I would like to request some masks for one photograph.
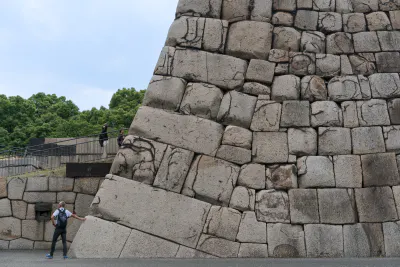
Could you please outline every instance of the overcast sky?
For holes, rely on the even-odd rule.
[[[27,98],[37,92],[54,93],[72,100],[82,110],[93,107],[108,106],[112,94],[121,87],[134,87],[138,90],[146,88],[165,40],[169,27],[173,21],[178,0],[29,0],[12,0],[8,1],[0,1],[0,93],[8,96],[17,95]]]

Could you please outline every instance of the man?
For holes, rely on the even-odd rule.
[[[106,123],[102,126],[102,130],[99,136],[99,142],[101,147],[103,148],[104,145],[107,145],[108,139],[108,132],[107,134],[108,127],[108,123]]]
[[[84,221],[86,220],[86,218],[82,218],[76,215],[65,209],[65,202],[61,201],[58,206],[58,208],[53,214],[51,217],[51,220],[55,229],[52,241],[51,250],[50,254],[46,254],[46,258],[51,259],[53,258],[53,255],[58,237],[61,235],[63,246],[63,255],[64,259],[67,259],[67,252],[66,235],[67,221],[69,217],[72,217],[79,220]],[[57,219],[56,223],[55,221],[55,216]]]

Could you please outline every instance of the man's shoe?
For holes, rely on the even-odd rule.
[[[64,260],[66,259],[70,259],[69,258],[68,256],[63,256]]]
[[[51,254],[46,254],[46,258],[49,259],[53,259],[53,256],[49,255]]]

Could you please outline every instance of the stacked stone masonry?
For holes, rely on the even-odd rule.
[[[179,0],[176,19],[170,29],[144,100],[130,128],[129,134],[114,161],[111,172],[92,203],[93,215],[80,229],[70,251],[75,257],[183,257],[395,257],[400,255],[400,7],[397,0],[279,0]]]

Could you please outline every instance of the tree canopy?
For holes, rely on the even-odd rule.
[[[13,147],[22,147],[26,146],[31,138],[58,138],[84,136],[94,134],[101,131],[101,127],[106,121],[113,128],[129,127],[144,97],[145,90],[137,91],[133,88],[121,88],[112,97],[108,108],[104,107],[81,111],[71,100],[67,100],[63,95],[59,97],[54,94],[37,93],[26,99],[19,96],[14,96],[8,97],[4,95],[0,95],[0,150]]]

